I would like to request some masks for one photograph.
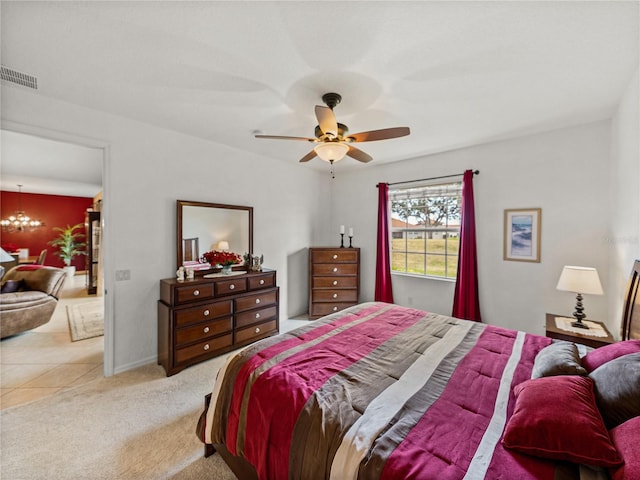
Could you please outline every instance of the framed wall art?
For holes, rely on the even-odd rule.
[[[530,208],[528,209],[505,209],[504,214],[504,260],[515,261],[536,262],[540,262],[541,215],[541,208]]]

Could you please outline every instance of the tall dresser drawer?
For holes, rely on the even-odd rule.
[[[312,288],[357,288],[358,284],[358,279],[355,275],[353,276],[336,276],[332,277],[314,276],[312,278]]]
[[[358,259],[358,253],[356,250],[348,249],[336,249],[332,250],[316,250],[312,251],[312,263],[357,263]]]
[[[175,359],[177,363],[181,363],[216,350],[231,346],[233,343],[233,335],[230,333],[220,337],[209,339],[187,347],[175,349]]]
[[[241,297],[236,299],[235,302],[236,307],[235,311],[239,312],[247,310],[264,306],[268,306],[276,303],[277,299],[276,291],[272,290],[264,293],[258,293],[251,295]]]
[[[358,264],[314,264],[313,267],[313,275],[357,275],[358,271]]]
[[[275,305],[270,307],[252,310],[236,314],[236,328],[241,328],[248,325],[259,322],[276,318],[277,309]]]
[[[266,322],[242,329],[236,330],[236,343],[252,340],[256,340],[263,336],[273,332],[277,329],[277,323],[274,319],[273,321]]]
[[[185,309],[175,310],[175,323],[177,327],[207,320],[225,315],[230,315],[232,312],[232,300],[210,303],[196,307]]]
[[[232,317],[228,317],[222,318],[196,325],[177,329],[175,336],[175,342],[176,346],[180,346],[189,343],[200,340],[204,340],[219,334],[232,331],[233,326]]]
[[[355,305],[357,303],[353,302],[351,303],[313,303],[311,308],[310,315],[315,317],[319,317],[323,316],[340,311],[348,307]]]
[[[357,290],[353,289],[337,290],[330,289],[326,290],[322,289],[323,290],[313,290],[312,294],[312,298],[313,302],[353,302],[357,301],[358,295]]]

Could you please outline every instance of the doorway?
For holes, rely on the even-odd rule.
[[[110,309],[104,300],[101,308],[105,335],[71,341],[71,326],[68,322],[70,312],[82,304],[105,298],[101,293],[106,291],[103,270],[98,268],[98,288],[95,296],[88,293],[84,268],[82,274],[68,278],[53,316],[50,322],[29,332],[2,340],[2,408],[30,401],[36,398],[107,375],[112,374],[112,341],[110,337]],[[23,185],[31,185],[30,192],[43,195],[70,196],[100,199],[99,209],[102,216],[100,222],[101,234],[104,226],[108,200],[105,190],[104,175],[109,146],[98,142],[56,132],[3,122],[1,180],[1,190],[10,189],[19,179]],[[97,162],[97,169],[99,173],[98,190],[94,196],[90,190],[83,190],[83,183],[96,184],[95,175],[88,181],[84,177],[83,162]],[[101,248],[101,265],[105,262],[108,252]],[[38,156],[38,152],[46,152],[46,160]],[[100,247],[105,246],[100,235]],[[33,355],[28,354],[31,349],[35,349]]]

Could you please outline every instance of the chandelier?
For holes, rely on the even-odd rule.
[[[22,185],[18,184],[18,209],[15,214],[1,220],[0,221],[0,225],[3,230],[10,232],[18,231],[19,232],[44,226],[44,223],[38,220],[32,219],[28,216],[25,213],[22,209],[21,196],[21,189]]]

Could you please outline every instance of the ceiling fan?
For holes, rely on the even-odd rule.
[[[298,140],[311,142],[317,144],[312,151],[300,159],[300,162],[307,162],[317,156],[332,164],[342,159],[346,155],[364,163],[371,161],[372,157],[363,151],[353,146],[352,143],[382,140],[402,137],[410,134],[410,129],[406,127],[398,127],[367,131],[349,135],[347,126],[337,121],[333,111],[334,107],[341,102],[342,96],[336,93],[327,93],[322,96],[322,100],[327,106],[315,105],[315,114],[319,124],[315,128],[315,138],[306,137],[283,136],[255,134],[255,138],[268,139]]]

